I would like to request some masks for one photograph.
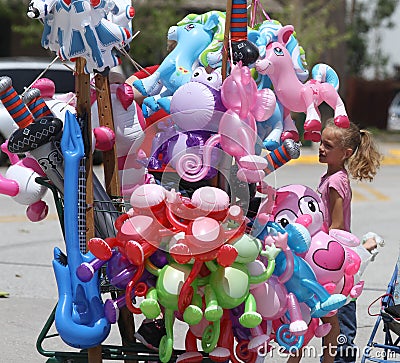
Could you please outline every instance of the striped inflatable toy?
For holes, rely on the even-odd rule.
[[[0,99],[4,106],[7,110],[19,128],[24,128],[30,124],[35,120],[29,110],[22,100],[13,87],[11,78],[7,76],[2,76],[0,79]]]

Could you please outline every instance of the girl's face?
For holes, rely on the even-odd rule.
[[[333,166],[343,167],[344,163],[347,158],[351,155],[351,148],[350,151],[350,155],[347,149],[342,146],[340,138],[340,132],[331,127],[327,127],[322,131],[321,138],[321,142],[319,148],[319,163],[326,163]]]

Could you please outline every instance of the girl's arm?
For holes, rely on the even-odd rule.
[[[336,228],[334,229],[340,229],[344,230],[345,229],[344,222],[343,203],[343,199],[339,194],[336,189],[332,188],[329,188],[330,210],[331,220],[331,224],[328,229]]]

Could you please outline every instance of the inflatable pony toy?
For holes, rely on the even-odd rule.
[[[304,260],[309,263],[316,275],[318,282],[324,286],[330,293],[337,293],[354,298],[360,296],[363,286],[363,281],[354,282],[354,276],[360,268],[361,260],[356,252],[350,247],[356,247],[359,243],[358,239],[351,233],[334,229],[328,234],[324,219],[324,208],[323,203],[318,193],[306,186],[294,184],[279,188],[276,193],[275,205],[273,210],[274,220],[283,227],[287,224],[296,222],[305,226],[309,231],[311,235],[311,242],[309,250],[303,256]]]
[[[213,14],[207,20],[205,24],[195,23],[191,23],[180,26],[171,26],[168,32],[168,40],[172,40],[177,42],[176,47],[168,54],[154,73],[147,77],[134,81],[133,85],[142,95],[147,96],[143,102],[142,108],[145,117],[150,116],[148,108],[154,112],[159,110],[159,105],[156,103],[158,98],[172,95],[179,87],[190,80],[193,69],[201,52],[211,43],[215,29],[218,25],[218,14]]]
[[[278,98],[274,113],[270,118],[262,122],[257,123],[258,135],[263,142],[264,147],[268,150],[274,150],[286,139],[292,139],[297,142],[299,139],[298,131],[289,113],[284,119],[283,114],[283,107]],[[267,45],[278,40],[278,30],[282,28],[281,23],[275,20],[270,19],[264,21],[255,29],[248,30],[248,39],[257,45],[260,55],[260,59],[265,57]],[[285,46],[291,56],[294,69],[297,77],[301,82],[305,82],[309,76],[303,48],[299,44],[294,34],[292,34]],[[268,88],[273,88],[270,78],[267,75],[257,74],[256,81],[259,89]]]
[[[313,79],[308,81],[304,85],[299,81],[293,68],[293,63],[286,46],[293,32],[293,26],[287,25],[278,30],[278,41],[267,45],[265,58],[259,59],[256,63],[256,70],[261,74],[269,76],[273,85],[277,99],[281,102],[284,107],[284,121],[288,115],[290,111],[306,113],[306,119],[304,125],[304,139],[316,142],[320,142],[321,123],[319,111],[317,107],[324,101],[334,110],[334,119],[337,126],[345,128],[349,127],[349,121],[344,104],[337,91],[333,85],[329,82],[332,77],[337,85],[337,75],[331,67],[324,65],[318,67]]]
[[[248,32],[248,39],[254,43],[258,47],[260,59],[263,59],[266,55],[266,48],[270,43],[278,41],[278,35],[279,31],[283,26],[279,21],[272,19],[266,19],[255,29],[250,29]],[[300,46],[294,33],[289,38],[285,46],[291,56],[294,69],[297,77],[301,82],[305,82],[309,78],[309,73],[307,69],[307,64],[305,58],[305,54],[304,49]],[[270,81],[266,75],[261,75],[261,79],[259,80],[259,86],[262,88],[269,88],[272,86]]]
[[[214,31],[213,38],[211,42],[200,54],[198,58],[201,65],[206,68],[210,67],[214,69],[221,67],[222,63],[222,53],[224,34],[226,15],[227,13],[213,10],[202,14],[189,14],[176,24],[181,27],[190,23],[196,23],[205,24],[210,16],[214,14],[218,15],[218,24],[216,30]]]
[[[48,0],[42,1],[32,0],[28,9],[28,16],[42,20],[44,27],[41,43],[44,48],[55,52],[63,60],[73,60],[80,56],[86,59],[85,72],[90,73],[96,72],[103,73],[118,65],[120,61],[116,54],[115,49],[126,47],[132,39],[130,22],[135,13],[129,0],[119,0],[112,2],[113,6],[108,1],[84,0]]]

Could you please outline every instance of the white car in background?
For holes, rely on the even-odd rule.
[[[395,95],[395,96],[389,107],[388,111],[387,130],[392,131],[400,131],[400,92]]]
[[[49,65],[52,60],[44,58],[17,57],[15,58],[0,58],[0,76],[6,76],[10,77],[14,88],[19,95],[36,80]],[[75,91],[75,80],[72,69],[67,68],[61,61],[56,61],[51,66],[41,77],[45,77],[50,79],[55,83],[56,89],[56,94],[62,94]],[[4,142],[17,128],[17,126],[1,102],[0,103],[0,144]],[[0,153],[0,166],[8,164],[8,158],[4,153]]]

